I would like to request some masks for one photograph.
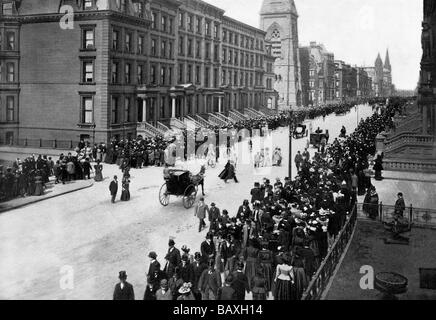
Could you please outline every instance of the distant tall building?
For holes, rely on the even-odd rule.
[[[276,75],[274,89],[278,91],[279,99],[278,103],[281,110],[291,106],[297,106],[301,105],[302,96],[300,63],[298,43],[298,15],[294,0],[264,0],[260,14],[260,29],[267,31],[266,40],[272,42],[272,53],[275,58],[274,71]]]
[[[364,67],[365,70],[372,79],[373,91],[376,97],[386,97],[394,95],[394,87],[392,83],[392,67],[390,63],[389,51],[387,49],[386,54],[385,60],[384,64],[379,52],[375,62],[374,67]]]

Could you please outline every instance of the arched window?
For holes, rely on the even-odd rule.
[[[271,34],[272,51],[272,55],[275,57],[281,57],[282,52],[281,48],[282,49],[281,37],[280,33],[278,29],[274,29]]]

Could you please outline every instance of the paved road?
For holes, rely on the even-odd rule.
[[[149,261],[146,254],[153,249],[158,253],[158,260],[163,264],[169,236],[175,237],[176,246],[180,248],[184,243],[195,252],[204,238],[205,232],[198,234],[197,223],[193,210],[184,210],[181,199],[171,198],[171,204],[164,209],[158,202],[158,192],[162,182],[162,168],[150,168],[139,170],[132,170],[131,201],[112,205],[109,200],[108,187],[110,177],[121,172],[114,166],[105,165],[104,170],[105,182],[97,183],[91,188],[2,214],[0,220],[0,299],[111,299],[114,285],[117,281],[118,270],[126,270],[130,281],[135,287],[137,298],[142,298]],[[284,155],[284,167],[254,171],[251,165],[239,164],[237,168],[238,177],[241,183],[230,182],[226,185],[217,177],[223,166],[208,170],[206,176],[206,202],[216,202],[219,208],[228,210],[233,216],[244,198],[249,198],[249,191],[254,183],[264,178],[287,177],[288,129],[281,129],[273,134],[271,145],[281,147]],[[331,138],[338,136],[342,124],[346,125],[348,132],[352,132],[357,124],[357,114],[354,109],[351,113],[340,117],[330,116],[325,119],[317,119],[312,122],[313,131],[318,127],[329,130]],[[72,267],[74,274],[74,290],[62,290],[59,283],[64,266]],[[293,158],[298,150],[303,150],[306,144],[306,139],[300,139],[293,142]],[[200,163],[186,163],[182,166],[195,172],[199,171]],[[371,108],[361,107],[359,113],[362,118],[371,114]]]

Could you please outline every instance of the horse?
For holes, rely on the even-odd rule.
[[[204,189],[204,176],[206,171],[206,167],[203,165],[202,165],[199,173],[195,175],[193,175],[191,179],[193,184],[194,184],[197,188],[200,184],[202,188],[202,195],[205,196]]]

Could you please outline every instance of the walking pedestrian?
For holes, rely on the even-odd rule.
[[[120,271],[119,273],[119,277],[120,283],[116,284],[113,295],[113,300],[135,300],[134,291],[133,286],[129,283],[127,281],[127,276],[126,271]]]
[[[117,176],[114,176],[113,181],[111,181],[109,188],[111,195],[111,203],[115,203],[116,196],[118,191],[118,183]]]
[[[205,229],[206,225],[206,224],[204,220],[206,217],[206,212],[209,216],[210,215],[210,211],[208,206],[205,204],[204,199],[205,198],[200,198],[200,200],[196,207],[195,211],[195,215],[199,220],[199,232],[201,232],[204,227]]]

